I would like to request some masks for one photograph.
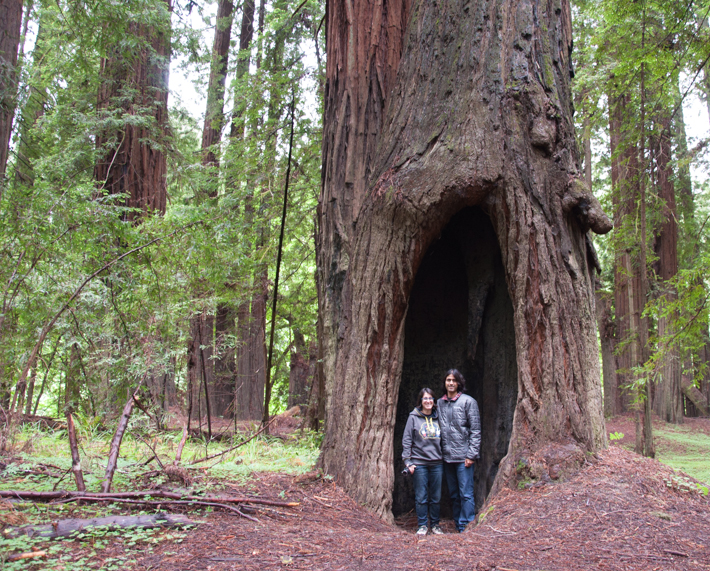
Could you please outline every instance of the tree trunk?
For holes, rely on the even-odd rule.
[[[617,97],[610,96],[610,115],[611,171],[614,212],[614,226],[616,230],[614,289],[614,303],[617,344],[620,348],[617,360],[619,368],[617,372],[618,382],[616,412],[626,412],[631,408],[633,398],[627,386],[632,382],[631,368],[641,363],[641,349],[639,343],[640,324],[637,318],[639,306],[646,301],[640,299],[641,281],[640,273],[632,250],[637,248],[635,234],[633,213],[639,192],[638,183],[638,161],[637,148],[632,139],[632,135],[625,123],[629,110],[629,96],[622,95]]]
[[[224,304],[220,304],[217,309],[217,313],[215,317],[215,355],[213,367],[214,382],[212,394],[213,413],[217,416],[225,416],[230,413],[230,408],[233,402],[236,374],[235,349],[230,346],[228,337],[236,335],[235,313],[231,306]]]
[[[15,175],[18,181],[28,186],[34,185],[34,162],[41,156],[41,148],[39,139],[34,130],[37,123],[44,113],[47,95],[42,78],[42,69],[50,47],[47,42],[48,19],[46,9],[40,8],[37,36],[32,56],[32,66],[28,83],[29,94],[21,113],[18,141],[15,164]]]
[[[616,348],[615,339],[614,322],[612,317],[611,296],[597,287],[596,292],[596,300],[597,322],[599,332],[602,358],[602,373],[604,392],[604,413],[606,418],[614,416],[620,412],[617,408],[618,399],[617,395],[618,387],[617,371],[618,367],[615,352]]]
[[[661,226],[656,243],[661,293],[671,302],[676,299],[675,291],[666,283],[675,277],[678,271],[678,258],[677,254],[678,232],[674,180],[671,163],[671,130],[670,118],[667,114],[661,120],[662,131],[658,141],[656,162],[658,177],[658,194],[662,201]],[[656,387],[655,412],[667,422],[678,423],[683,420],[683,404],[681,388],[681,375],[680,356],[677,350],[670,350],[661,364],[661,377]],[[674,316],[658,318],[658,336],[660,340],[672,337],[674,333]]]
[[[201,429],[203,418],[209,425],[208,410],[211,415],[210,404],[213,399],[214,381],[213,338],[214,316],[203,313],[195,316],[190,320],[190,335],[188,343],[188,367],[187,371],[189,391],[188,398],[190,418],[196,418]]]
[[[101,60],[101,71],[103,82],[99,90],[98,109],[112,112],[121,108],[125,122],[124,127],[110,132],[100,133],[95,140],[101,156],[95,168],[95,179],[101,188],[110,194],[126,194],[124,205],[138,211],[127,213],[126,218],[133,219],[150,212],[161,214],[165,213],[167,196],[166,177],[166,157],[163,150],[168,128],[168,110],[167,106],[170,46],[170,24],[171,0],[162,1],[163,21],[159,29],[147,26],[138,22],[130,22],[128,26],[129,34],[140,40],[133,53],[124,53],[117,50],[115,54]],[[155,124],[155,128],[149,128],[128,118],[136,115],[146,116]]]
[[[476,5],[452,0],[435,4],[417,0],[410,11],[405,3],[386,6],[357,2],[350,12],[334,2],[328,4],[328,59],[318,262],[327,400],[326,432],[319,464],[358,501],[389,520],[394,479],[393,438],[403,362],[412,357],[405,351],[405,319],[419,269],[441,261],[425,255],[440,237],[449,244],[444,254],[457,262],[455,291],[464,309],[450,314],[457,320],[468,312],[460,331],[461,355],[447,366],[475,369],[480,354],[495,375],[496,384],[477,387],[485,398],[497,398],[506,432],[489,439],[482,450],[483,490],[493,494],[516,479],[516,467],[552,442],[568,444],[568,459],[605,446],[594,302],[593,272],[586,231],[608,232],[612,225],[584,183],[573,129],[570,90],[571,13],[566,0],[556,5],[498,0]],[[490,346],[497,339],[515,340],[500,362]],[[467,221],[490,226],[484,251],[468,240],[488,231]],[[430,283],[421,286],[445,291],[448,275],[434,275]],[[491,282],[476,281],[476,264],[489,264]],[[489,313],[498,311],[506,318],[499,326]],[[419,298],[419,306],[448,300]],[[443,361],[431,375],[444,379]],[[486,418],[486,426],[495,426],[497,418]]]
[[[0,0],[0,179],[4,177],[8,158],[13,119],[16,107],[17,85],[17,70],[18,52],[23,12],[23,0]]]
[[[216,152],[216,145],[219,145],[224,121],[224,100],[226,77],[228,67],[232,20],[233,3],[229,0],[220,0],[218,6],[208,88],[207,103],[202,139],[203,165],[210,166],[218,166],[218,160]]]
[[[306,345],[305,339],[302,333],[298,329],[294,329],[294,339],[295,351],[291,352],[289,380],[288,408],[298,405],[307,405],[308,401],[309,389],[312,384],[314,376],[316,360],[315,345],[313,344]]]
[[[238,318],[237,373],[234,397],[234,412],[236,420],[261,420],[263,415],[264,395],[264,390],[266,378],[266,331],[267,275],[262,271],[254,287],[251,302],[242,304],[238,310]]]
[[[245,0],[243,4],[243,13],[240,32],[239,51],[236,76],[238,81],[248,74],[250,61],[249,51],[253,37],[253,24],[255,8],[255,4],[254,0]],[[240,141],[243,138],[245,125],[242,118],[246,110],[245,101],[240,100],[235,102],[230,133],[230,137]]]
[[[224,101],[226,77],[228,68],[233,6],[232,0],[219,0],[214,38],[206,107],[202,138],[202,164],[209,169],[207,187],[200,196],[216,198],[219,179],[217,171],[219,164],[218,153],[224,122]],[[208,390],[215,406],[214,415],[224,415],[231,401],[232,390],[234,380],[233,351],[225,350],[224,356],[220,350],[207,364],[199,356],[188,359],[188,373],[193,379],[202,377],[202,367],[210,372]],[[206,338],[208,327],[210,341],[212,338],[212,323],[216,324],[216,336],[217,342],[234,333],[234,319],[230,321],[226,316],[232,311],[228,305],[221,304],[217,309],[217,317],[204,319],[199,315],[191,317],[190,331]],[[223,397],[225,393],[229,396],[226,404]],[[196,371],[191,369],[192,365],[200,368]],[[204,326],[200,325],[201,320]]]

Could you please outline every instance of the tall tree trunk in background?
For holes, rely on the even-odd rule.
[[[15,172],[17,180],[23,184],[30,186],[34,184],[34,161],[39,158],[41,151],[34,129],[37,123],[44,113],[47,94],[43,84],[42,71],[43,64],[50,48],[47,44],[47,24],[48,14],[46,9],[40,8],[39,22],[37,36],[32,56],[32,64],[31,75],[28,82],[29,92],[27,100],[22,110],[19,131],[19,138],[16,155]]]
[[[214,381],[213,336],[214,315],[201,314],[191,320],[191,327],[188,345],[188,379],[191,390],[188,400],[192,404],[190,417],[198,420],[198,424],[202,429],[203,418],[209,427],[211,420],[211,403],[214,399],[213,395]]]
[[[23,0],[0,0],[0,179],[4,178],[9,152],[9,145],[11,136],[13,119],[15,114],[17,90],[17,69],[18,53],[23,11]]]
[[[219,304],[215,318],[215,356],[213,360],[214,385],[212,393],[213,414],[217,416],[225,416],[230,413],[234,395],[236,376],[236,369],[235,350],[230,345],[231,341],[229,337],[236,335],[236,313],[232,306],[227,304]]]
[[[98,98],[98,109],[112,111],[121,107],[125,116],[140,114],[148,115],[155,122],[156,130],[132,123],[127,116],[125,125],[116,131],[101,133],[97,138],[97,147],[102,155],[95,168],[95,180],[109,194],[126,194],[125,206],[137,209],[139,213],[131,213],[126,218],[133,219],[144,213],[164,214],[166,207],[167,194],[166,179],[166,157],[162,147],[167,136],[168,122],[168,88],[170,45],[170,24],[171,0],[166,0],[160,3],[163,9],[161,27],[150,27],[138,22],[130,22],[128,26],[129,32],[142,41],[132,54],[116,52],[113,56],[101,60],[102,83]]]
[[[202,137],[202,165],[207,166],[218,166],[219,160],[215,151],[215,146],[220,144],[224,119],[224,102],[226,78],[228,68],[232,21],[233,3],[229,0],[220,0],[218,6],[207,96],[207,105]],[[210,196],[216,196],[216,187],[210,190]]]
[[[615,325],[612,317],[611,296],[600,289],[600,284],[597,282],[596,297],[597,325],[599,331],[602,359],[602,373],[604,392],[604,413],[606,417],[611,417],[619,413],[617,409],[618,400],[617,393],[619,389],[617,374],[618,367],[615,352],[616,348],[615,337]]]
[[[234,415],[237,420],[257,420],[262,418],[263,410],[264,391],[266,379],[266,315],[267,277],[261,267],[256,267],[252,282],[246,290],[251,291],[251,298],[243,302],[237,310],[237,329],[236,366],[237,372],[234,388]],[[244,0],[241,26],[236,76],[237,85],[247,79],[251,60],[250,52],[254,31],[255,0]],[[243,142],[246,127],[244,116],[246,112],[245,101],[240,100],[235,102],[230,133],[231,144],[238,145]],[[247,194],[244,204],[244,215],[248,225],[254,228],[254,189],[250,186],[252,182],[247,180]],[[246,240],[243,248],[252,249],[254,244]]]
[[[220,144],[225,119],[224,114],[224,104],[226,77],[228,69],[233,7],[231,0],[219,0],[214,37],[205,115],[202,138],[202,164],[207,170],[207,188],[200,193],[199,199],[216,198],[218,194],[219,174],[218,148]],[[230,399],[226,404],[213,393],[224,393],[224,383],[230,384],[230,379],[224,379],[225,372],[233,371],[234,365],[227,360],[234,358],[234,353],[228,350],[205,363],[198,355],[188,360],[188,367],[198,367],[198,371],[188,370],[188,375],[193,379],[202,378],[202,366],[209,372],[209,377],[220,385],[208,385],[216,407],[212,412],[216,415],[224,415],[228,408],[232,391],[228,389]],[[213,338],[213,329],[217,324],[216,337],[218,341],[234,334],[234,324],[224,316],[231,311],[227,305],[220,305],[216,312],[223,317],[215,319],[213,315],[199,314],[191,317],[190,331],[200,338]],[[193,339],[191,347],[195,351]],[[219,370],[219,380],[217,380],[217,370]],[[220,326],[228,329],[219,330]]]
[[[386,5],[361,2],[346,6],[330,1],[327,12],[327,80],[318,248],[319,314],[322,320],[327,400],[326,429],[319,466],[334,477],[358,502],[390,520],[394,477],[393,437],[404,350],[404,324],[414,280],[427,251],[458,211],[476,205],[489,217],[501,252],[502,266],[510,298],[517,359],[517,389],[509,444],[490,484],[491,495],[515,480],[518,463],[553,442],[569,442],[571,458],[605,446],[592,270],[586,231],[607,232],[613,227],[584,183],[573,127],[570,88],[571,12],[567,0],[556,5],[494,0],[486,4],[450,0],[437,3],[415,0],[410,10],[407,2]]]
[[[316,349],[314,344],[306,344],[304,336],[298,329],[294,329],[294,342],[295,350],[291,352],[289,379],[288,408],[298,405],[308,405],[309,388],[312,384],[315,372],[316,356]]]
[[[264,390],[266,375],[266,316],[267,290],[268,284],[266,275],[262,274],[259,281],[255,284],[250,304],[241,304],[238,310],[238,320],[237,371],[234,406],[234,413],[237,420],[259,420],[263,417]]]
[[[676,298],[676,292],[666,283],[677,275],[678,269],[677,245],[678,239],[677,212],[671,160],[671,128],[670,117],[667,113],[660,121],[662,129],[658,140],[656,162],[658,177],[658,195],[663,202],[660,231],[656,243],[661,293],[672,303]],[[667,422],[678,423],[683,420],[683,399],[681,389],[681,367],[678,349],[668,352],[661,366],[661,377],[656,387],[655,412]],[[673,335],[675,317],[660,317],[658,321],[658,337],[662,340]]]
[[[239,53],[237,64],[236,78],[238,83],[249,73],[250,58],[249,52],[253,36],[253,25],[255,8],[255,4],[254,0],[245,0],[242,11],[243,13],[240,32]],[[230,132],[230,137],[240,141],[243,138],[245,125],[242,118],[246,110],[244,101],[235,101]]]
[[[620,347],[617,361],[619,368],[617,374],[618,381],[617,400],[615,407],[615,414],[628,411],[633,399],[627,387],[631,380],[631,368],[641,363],[641,348],[639,344],[640,323],[637,317],[645,300],[641,299],[641,281],[638,263],[634,251],[637,245],[629,224],[634,220],[632,215],[639,194],[638,185],[638,162],[637,147],[633,144],[632,135],[625,123],[629,108],[629,96],[622,95],[617,97],[610,97],[610,111],[611,173],[613,193],[614,217],[614,225],[620,245],[615,248],[616,252],[614,283],[614,300],[617,346]]]
[[[604,417],[611,417],[618,413],[617,406],[618,379],[617,374],[618,366],[616,356],[616,338],[612,310],[611,296],[601,290],[601,281],[597,278],[595,282],[595,299],[597,323],[601,347],[603,392],[604,396]],[[583,123],[584,165],[585,181],[589,189],[593,189],[592,169],[591,127],[589,117],[585,116]]]

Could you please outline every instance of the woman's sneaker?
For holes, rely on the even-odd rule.
[[[419,536],[426,536],[428,531],[427,527],[425,526],[420,526],[417,530],[416,535]]]
[[[440,526],[438,525],[433,525],[431,529],[431,533],[434,535],[443,535],[444,533]]]

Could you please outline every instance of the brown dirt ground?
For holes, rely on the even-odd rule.
[[[667,487],[675,472],[657,461],[643,458],[614,445],[597,456],[569,481],[504,491],[492,501],[483,520],[463,534],[450,533],[418,539],[414,535],[414,517],[403,518],[399,526],[386,525],[355,504],[337,485],[321,478],[265,474],[255,475],[260,498],[301,502],[297,508],[257,508],[252,514],[260,523],[221,513],[213,513],[179,545],[162,544],[154,554],[139,561],[136,568],[168,571],[187,570],[366,569],[391,571],[396,569],[477,570],[661,570],[710,569],[710,500],[696,492],[684,492]],[[445,529],[452,532],[452,522],[445,522]],[[234,493],[245,493],[245,489],[232,488]],[[255,488],[251,481],[248,491],[253,495]]]

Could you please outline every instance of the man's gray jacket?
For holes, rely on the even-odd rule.
[[[476,460],[479,456],[480,444],[481,440],[480,419],[477,401],[468,395],[460,393],[450,401],[446,395],[438,400],[439,421],[441,432],[441,443],[444,462],[462,462],[466,459]]]

